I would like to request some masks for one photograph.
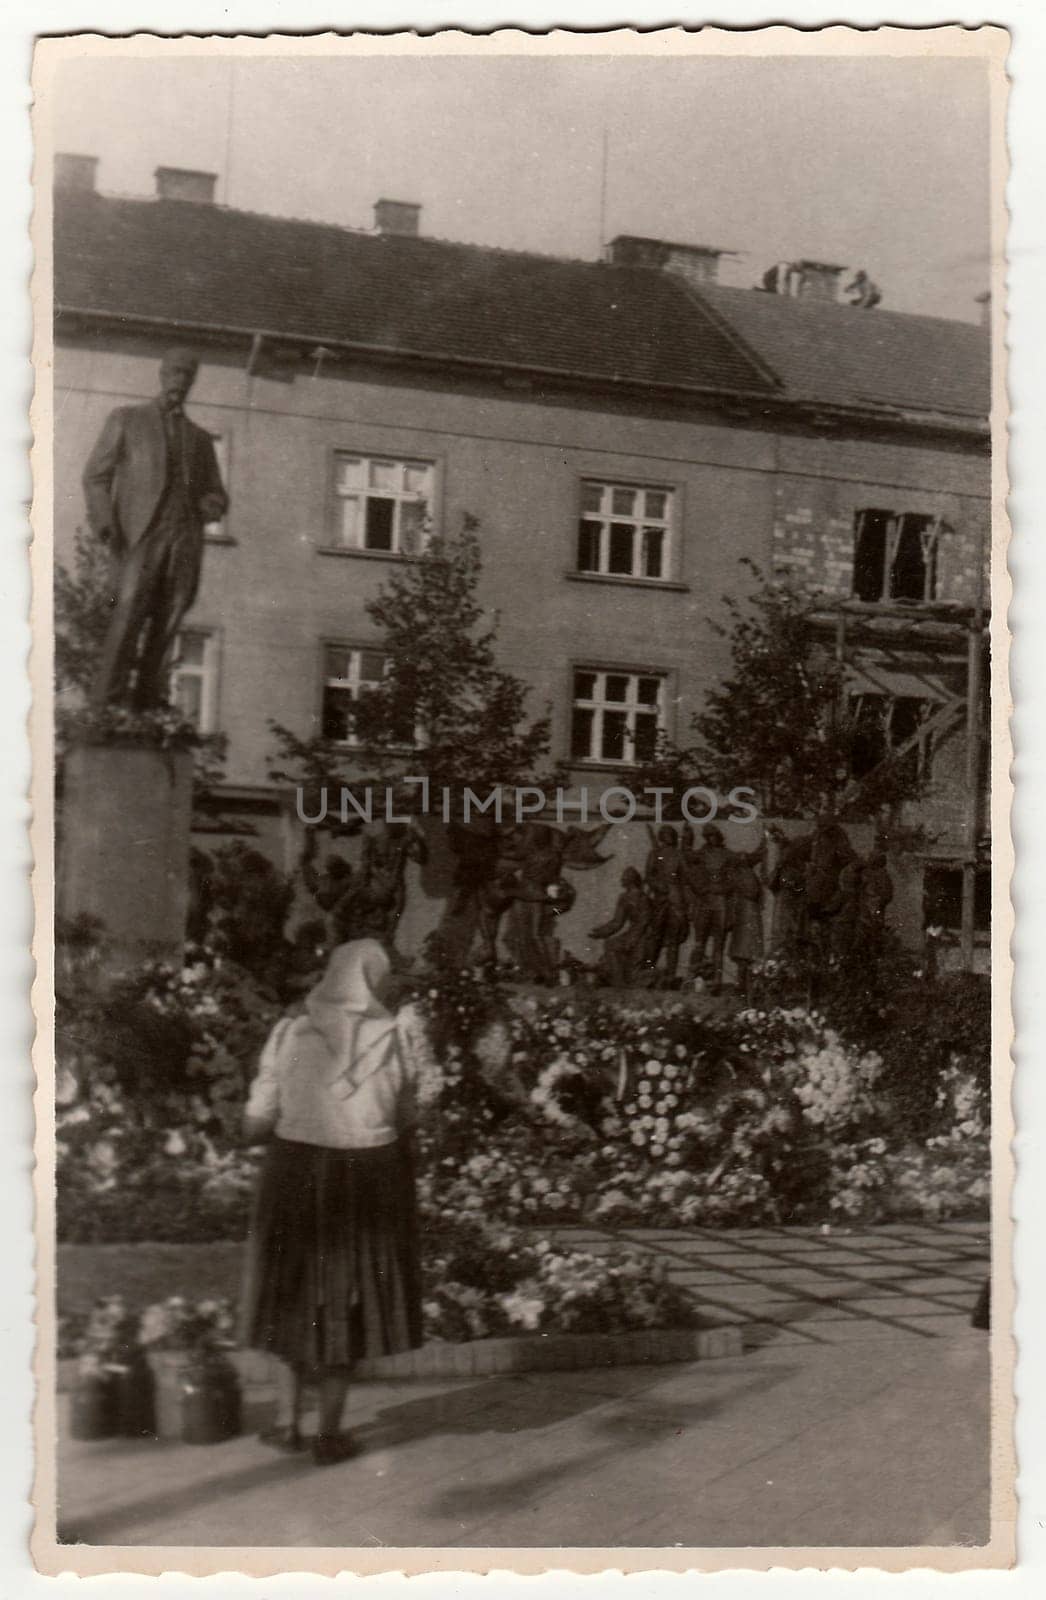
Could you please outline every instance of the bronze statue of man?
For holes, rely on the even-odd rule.
[[[206,523],[221,519],[228,505],[210,434],[187,419],[183,408],[199,364],[190,350],[171,349],[161,359],[159,396],[144,404],[120,407],[109,414],[83,473],[88,522],[94,533],[108,546],[113,562],[113,611],[92,684],[91,703],[95,710],[114,703],[145,711],[168,701],[166,669],[177,632],[198,591]]]

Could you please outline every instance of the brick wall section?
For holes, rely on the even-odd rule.
[[[872,441],[782,438],[777,456],[781,470],[775,483],[772,570],[841,599],[852,595],[855,514],[863,508],[939,516],[947,526],[938,546],[937,598],[969,605],[989,597],[990,535],[989,462],[978,452],[893,446]],[[905,808],[905,821],[924,824],[936,838],[931,853],[945,857],[961,851],[965,838],[965,736],[961,720],[935,743],[932,785],[921,802]],[[963,670],[953,668],[942,674],[952,692],[962,692]]]
[[[838,596],[848,596],[852,589],[855,515],[863,508],[937,516],[948,526],[939,543],[937,598],[967,604],[976,602],[979,580],[986,599],[990,548],[989,467],[987,458],[975,453],[893,446],[873,442],[783,439],[778,453],[782,469],[776,479],[773,532],[773,570]]]

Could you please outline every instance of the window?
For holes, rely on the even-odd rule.
[[[184,719],[189,722],[202,734],[214,733],[217,727],[218,699],[218,636],[204,630],[183,630],[177,637],[171,675],[170,699]]]
[[[573,712],[571,742],[572,759],[639,765],[653,759],[663,714],[663,677],[650,674],[583,669],[576,669],[573,679]]]
[[[870,509],[857,512],[855,520],[853,591],[856,598],[866,601],[901,600],[924,602],[936,598],[938,541],[942,526],[940,519],[924,515]]]
[[[936,927],[954,934],[961,930],[962,915],[963,871],[961,867],[945,865],[927,865],[924,873],[923,890],[923,928]],[[991,897],[991,877],[989,868],[978,868],[975,873],[974,888],[974,932],[987,934],[990,929]]]
[[[652,580],[668,578],[669,573],[669,549],[674,493],[671,489],[585,481],[582,486],[577,553],[577,571]]]
[[[229,440],[227,435],[212,433],[211,437],[222,483],[227,489],[229,480]],[[225,540],[229,538],[226,526],[226,522],[224,518],[204,525],[204,535],[206,539],[217,540]]]
[[[854,777],[860,780],[894,752],[916,737],[917,741],[901,758],[902,763],[910,765],[913,777],[927,773],[931,753],[929,736],[920,736],[920,730],[933,711],[933,702],[924,698],[861,692],[850,697],[852,726],[851,769]]]
[[[345,744],[355,744],[353,707],[360,695],[384,679],[386,671],[386,656],[382,651],[327,644],[323,652],[323,684],[321,718],[321,732],[324,739]]]
[[[435,470],[432,462],[373,457],[337,452],[334,467],[334,523],[331,542],[335,548],[393,555],[412,555],[421,552],[431,528]]]

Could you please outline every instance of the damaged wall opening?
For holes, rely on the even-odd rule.
[[[959,934],[962,922],[962,899],[963,871],[961,867],[950,864],[926,865],[923,883],[923,916],[924,928],[936,927],[952,934]],[[990,930],[991,892],[991,879],[990,868],[977,868],[975,876],[974,901],[974,928],[976,933],[987,934]]]
[[[938,542],[943,526],[939,518],[915,513],[896,513],[890,510],[868,508],[855,513],[853,595],[863,601],[905,600],[923,602],[935,600],[937,591]]]
[[[856,779],[861,779],[909,740],[917,735],[934,710],[935,703],[927,698],[861,691],[850,695],[850,710],[852,730],[851,757],[851,774]],[[901,766],[913,776],[929,778],[932,758],[932,738],[927,734],[900,757]]]

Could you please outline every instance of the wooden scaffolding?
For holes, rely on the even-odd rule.
[[[837,661],[853,665],[856,651],[873,648],[882,662],[910,679],[920,677],[911,660],[913,653],[928,658],[924,683],[939,704],[914,735],[890,749],[884,760],[896,761],[932,737],[961,726],[964,740],[964,773],[961,847],[959,856],[962,878],[960,944],[963,969],[974,969],[976,874],[983,855],[983,840],[988,828],[988,814],[982,815],[981,764],[987,737],[983,705],[989,646],[988,618],[983,605],[966,606],[942,601],[824,600],[811,615],[814,626],[832,640]],[[953,693],[928,674],[957,668],[962,689]],[[853,782],[845,798],[852,799],[878,766]]]

